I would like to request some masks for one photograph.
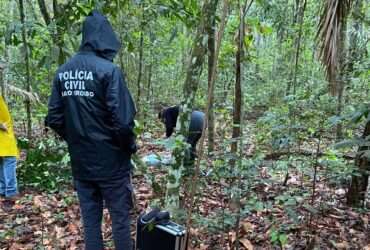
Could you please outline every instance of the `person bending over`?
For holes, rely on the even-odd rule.
[[[201,138],[204,124],[205,114],[200,111],[192,111],[191,116],[189,127],[189,132],[187,137],[187,141],[191,146],[191,158],[193,161],[196,156],[196,146],[200,138]],[[173,133],[176,127],[179,114],[179,106],[175,106],[166,108],[159,112],[158,117],[164,124],[166,129],[166,138],[170,137]]]

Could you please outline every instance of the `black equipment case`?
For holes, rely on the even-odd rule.
[[[182,226],[170,221],[162,222],[155,222],[147,223],[142,219],[143,215],[138,218],[137,226],[136,245],[136,250],[187,250],[187,240],[186,229]]]

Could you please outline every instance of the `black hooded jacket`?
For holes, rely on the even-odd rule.
[[[120,47],[120,43],[107,19],[97,11],[93,11],[84,21],[80,51],[57,70],[48,107],[48,114],[45,120],[46,125],[56,131],[67,142],[71,159],[73,175],[75,179],[84,180],[103,180],[119,178],[128,174],[131,168],[131,154],[136,152],[135,136],[133,132],[134,124],[134,119],[136,112],[133,100],[127,87],[122,71],[116,66],[112,62]]]

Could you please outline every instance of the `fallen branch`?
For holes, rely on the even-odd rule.
[[[304,151],[290,151],[292,152],[285,151],[281,151],[279,152],[275,152],[268,154],[265,155],[264,160],[277,160],[284,156],[302,156],[311,157],[316,155],[317,154],[316,152]],[[355,158],[355,156],[349,155],[340,155],[342,156],[338,156],[338,158],[343,158],[347,160],[354,160]],[[325,156],[325,153],[323,152],[318,152],[318,156],[321,157]],[[247,157],[251,157],[254,155],[252,154],[247,154]]]

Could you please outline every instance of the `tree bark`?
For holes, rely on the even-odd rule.
[[[38,4],[40,9],[40,11],[47,26],[49,26],[49,25],[51,21],[50,16],[48,11],[44,0],[38,0]]]
[[[353,8],[352,16],[353,22],[353,28],[354,32],[351,33],[350,37],[348,53],[349,55],[349,59],[347,63],[347,72],[352,73],[353,73],[354,69],[354,63],[360,60],[361,60],[362,56],[364,56],[360,53],[362,52],[366,53],[366,51],[362,51],[359,47],[360,35],[359,35],[362,29],[362,23],[361,18],[363,14],[363,0],[357,0],[354,5]]]
[[[305,13],[307,2],[308,1],[304,0],[303,6],[301,8],[299,12],[300,13],[299,28],[298,36],[296,39],[296,44],[295,63],[294,71],[293,86],[293,95],[297,94],[296,93],[298,69],[300,52],[302,35],[303,33],[303,26]]]
[[[31,81],[30,68],[29,55],[27,37],[26,33],[25,18],[23,0],[19,0],[19,8],[20,18],[22,26],[22,40],[24,48],[25,58],[26,76],[26,80],[25,87],[28,92],[31,92]],[[28,140],[32,140],[32,120],[31,107],[31,103],[29,98],[26,98],[25,103],[26,112],[27,120],[27,136]]]
[[[150,102],[150,98],[152,94],[152,77],[153,63],[153,59],[151,59],[151,61],[148,67],[148,71],[147,88],[147,98],[148,102]]]
[[[53,10],[54,14],[53,18],[51,18],[46,5],[45,0],[38,0],[38,3],[41,14],[46,24],[48,27],[53,19],[56,23],[56,27],[55,29],[51,31],[51,37],[53,42],[58,48],[59,54],[58,52],[58,57],[57,61],[58,65],[62,65],[64,63],[65,59],[65,54],[63,50],[64,45],[64,41],[63,37],[64,35],[64,31],[63,27],[61,23],[59,23],[59,19],[61,15],[60,8],[57,0],[53,0]]]
[[[216,0],[205,0],[201,12],[201,18],[194,40],[191,53],[183,89],[183,101],[181,106],[179,115],[180,133],[184,138],[187,138],[190,118],[190,116],[198,87],[203,64],[207,49],[207,36],[206,27],[212,15],[212,10]],[[173,152],[175,160],[175,163],[169,168],[166,198],[166,206],[170,211],[175,212],[179,208],[179,204],[180,195],[179,197],[182,174],[182,170],[185,169],[186,159],[186,155],[184,147],[181,147]],[[186,144],[185,140],[183,143]]]
[[[243,136],[242,138],[243,131],[241,122],[243,118],[243,91],[242,86],[243,68],[242,61],[244,58],[244,47],[245,25],[245,17],[251,6],[254,0],[249,1],[245,0],[244,7],[241,7],[240,0],[238,1],[239,11],[239,26],[237,43],[236,62],[235,68],[236,66],[235,76],[236,74],[235,87],[234,112],[233,115],[233,126],[231,150],[231,154],[236,158],[239,144],[238,167],[239,171],[242,167],[243,143]],[[237,205],[237,210],[235,228],[236,237],[235,242],[235,250],[239,250],[239,244],[240,246],[239,237],[239,231],[241,216],[241,198],[242,178],[239,173],[237,180],[236,187],[237,185],[237,191],[235,196],[235,200]],[[230,162],[231,168],[235,168],[236,161],[233,158]]]
[[[356,157],[355,164],[358,168],[359,175],[356,174],[352,175],[351,183],[347,193],[347,205],[359,207],[364,203],[368,186],[370,166],[370,162],[368,157],[362,152],[370,150],[370,147],[366,146],[359,147],[358,153]],[[367,138],[370,134],[370,121],[367,121],[364,130],[362,137],[363,139]]]
[[[367,191],[369,175],[370,167],[370,160],[365,156],[361,154],[362,151],[369,150],[369,147],[359,147],[358,153],[356,157],[355,164],[358,168],[360,175],[353,175],[350,186],[347,193],[347,204],[353,206],[360,206],[364,203],[366,191]],[[349,59],[346,66],[347,68],[347,73],[349,74],[353,73],[354,67],[354,63],[359,60],[360,60],[361,56],[358,51],[358,44],[359,40],[358,33],[361,27],[361,20],[355,17],[361,14],[363,4],[363,0],[356,0],[355,3],[352,15],[354,16],[354,20],[353,27],[355,31],[354,34],[351,35],[349,49]],[[365,138],[370,135],[370,121],[367,121],[363,133],[362,138]]]
[[[241,135],[241,131],[242,107],[243,102],[242,97],[243,96],[241,83],[242,77],[242,60],[244,57],[244,31],[245,33],[244,24],[244,17],[243,9],[240,5],[240,0],[239,1],[239,26],[237,44],[236,60],[235,69],[235,85],[234,102],[233,125],[231,150],[231,154],[236,158],[238,147],[238,143],[242,140]],[[235,245],[235,249],[238,250],[239,248],[239,236],[240,214],[240,197],[236,197],[238,204],[238,209],[236,219],[235,228],[236,236]],[[230,163],[232,169],[235,167],[235,162],[236,162],[233,158]],[[237,185],[240,186],[238,181]]]
[[[227,22],[227,18],[229,14],[229,7],[230,3],[229,0],[224,0],[223,5],[221,21],[218,33],[217,32],[217,37],[215,49],[215,58],[213,70],[211,76],[210,87],[208,90],[208,96],[206,109],[205,116],[208,117],[209,109],[210,111],[211,95],[215,93],[211,91],[213,87],[212,85],[215,84],[217,75],[216,72],[220,50],[225,29]],[[190,231],[189,231],[192,218],[193,207],[196,207],[195,202],[195,196],[198,185],[198,181],[200,170],[200,162],[204,155],[204,144],[208,120],[205,121],[203,132],[199,142],[199,148],[198,159],[196,160],[195,169],[194,173],[190,181],[190,192],[188,204],[190,204],[188,211],[187,218],[187,223],[186,223],[189,235],[190,235]]]
[[[336,81],[336,93],[337,97],[336,116],[341,116],[343,107],[343,98],[345,91],[345,89],[346,81],[348,77],[348,73],[346,65],[347,65],[347,61],[346,57],[347,55],[346,40],[347,20],[346,16],[342,21],[340,32],[340,39],[338,48],[339,58],[339,70],[337,74]],[[342,123],[338,123],[336,126],[336,140],[338,141],[342,139],[343,138]]]
[[[242,73],[241,63],[244,56],[244,52],[243,48],[244,42],[244,23],[243,12],[242,7],[239,8],[240,14],[240,20],[238,32],[237,47],[237,51],[235,57],[235,77],[234,98],[234,102],[233,123],[232,138],[233,140],[231,144],[231,151],[232,155],[237,153],[238,138],[239,138],[241,134],[240,125],[241,120],[242,100],[242,87],[241,83]],[[231,162],[231,167],[235,166],[235,162],[233,159]],[[239,3],[240,6],[240,0]]]
[[[197,29],[188,63],[188,69],[187,69],[185,82],[183,88],[183,96],[182,108],[179,116],[180,126],[180,133],[186,137],[187,137],[191,111],[192,111],[193,105],[195,101],[195,96],[198,88],[200,75],[201,75],[203,63],[207,49],[207,33],[206,28],[210,19],[212,15],[212,10],[217,0],[206,0],[203,5],[200,24]]]
[[[293,21],[292,26],[295,27],[298,23],[299,27],[298,33],[293,31],[291,35],[293,40],[295,40],[294,44],[295,50],[294,55],[291,56],[292,60],[294,60],[295,64],[295,65],[290,72],[290,77],[288,82],[287,83],[286,95],[290,95],[291,94],[291,90],[293,87],[293,94],[297,93],[296,92],[297,77],[298,67],[299,58],[301,42],[303,31],[304,16],[306,8],[307,2],[306,0],[303,0],[303,4],[301,4],[301,0],[296,0],[294,5],[293,8]]]
[[[211,19],[207,28],[208,38],[208,91],[211,92],[210,97],[210,104],[208,118],[208,154],[211,156],[214,150],[214,138],[215,134],[214,132],[215,128],[214,111],[214,93],[215,85],[211,83],[212,79],[213,67],[215,67],[215,38],[216,20],[215,16],[218,3],[218,0],[216,0],[212,11],[215,15],[212,15]]]
[[[53,8],[54,16],[53,18],[56,23],[56,29],[52,35],[53,38],[56,45],[57,45],[59,51],[58,58],[58,62],[57,60],[58,65],[62,65],[64,63],[65,59],[65,54],[63,50],[64,46],[64,30],[63,23],[60,23],[61,10],[57,0],[53,0]]]
[[[151,57],[150,62],[148,66],[147,86],[146,88],[147,92],[146,100],[146,105],[149,105],[146,107],[150,107],[152,91],[152,69],[153,65],[152,52],[150,52]],[[148,119],[146,119],[148,115],[148,109],[146,109],[144,114],[143,115],[144,124],[144,128],[146,128],[147,122]]]
[[[143,72],[143,64],[144,36],[144,24],[145,26],[144,17],[144,6],[142,2],[141,6],[142,12],[142,17],[140,25],[141,29],[140,34],[139,55],[139,65],[137,83],[137,94],[136,98],[137,98],[136,102],[138,111],[139,114],[140,110],[140,106],[141,90],[141,84]]]

